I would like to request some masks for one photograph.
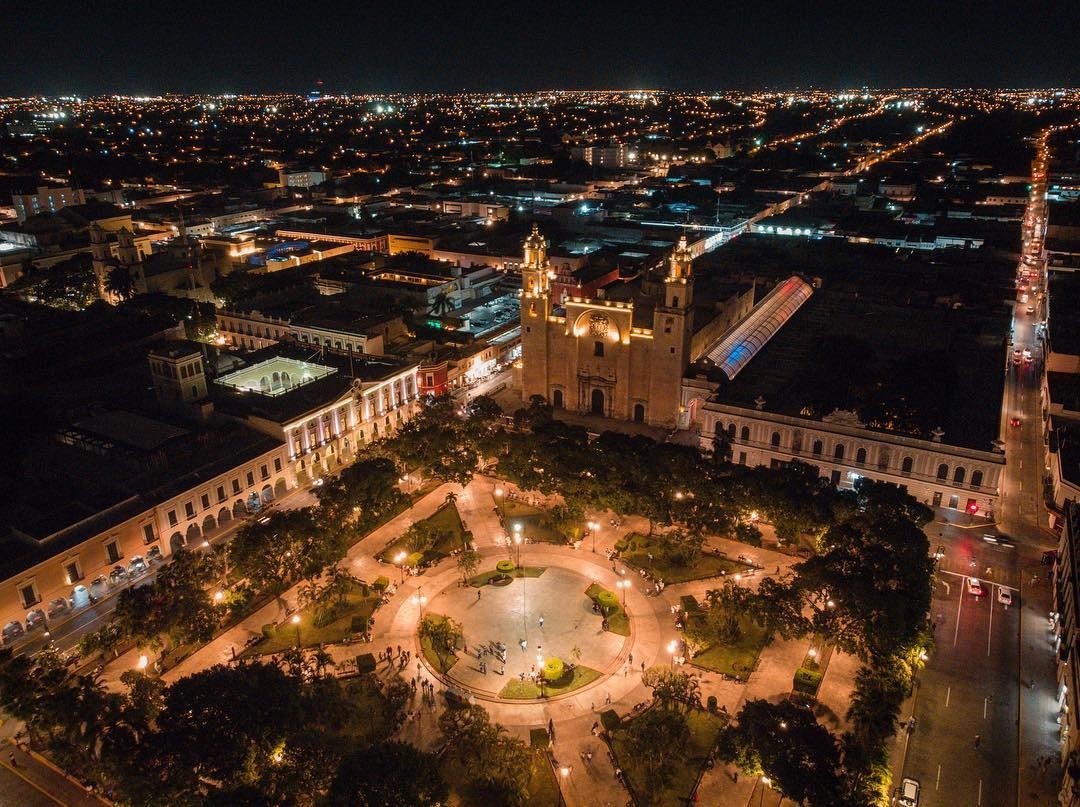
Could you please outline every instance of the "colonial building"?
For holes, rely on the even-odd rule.
[[[659,277],[648,273],[632,278],[614,280],[588,297],[566,296],[556,301],[553,283],[556,276],[548,260],[546,242],[536,227],[525,242],[522,267],[521,326],[522,353],[521,388],[524,401],[539,394],[557,408],[672,428],[677,425],[683,373],[709,341],[703,335],[715,330],[717,321],[737,321],[751,308],[753,288],[747,285],[721,298],[696,300],[691,250],[683,236]]]

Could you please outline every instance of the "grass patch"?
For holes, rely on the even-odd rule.
[[[495,579],[503,576],[504,573],[494,570],[484,572],[469,578],[468,584],[477,588],[490,584]],[[515,578],[532,577],[533,578],[541,576],[547,567],[527,567],[516,568],[508,574],[510,577]]]
[[[375,743],[394,731],[387,716],[387,702],[375,682],[366,675],[345,682],[345,692],[355,709],[343,731],[350,737],[354,738],[361,744]]]
[[[688,804],[702,769],[715,743],[717,735],[724,724],[724,718],[698,709],[692,709],[685,713],[690,731],[690,740],[686,753],[669,766],[670,777],[666,786],[658,790],[652,788],[647,784],[640,759],[631,754],[628,738],[628,728],[634,721],[624,722],[612,735],[611,743],[618,762],[629,781],[636,803],[667,806]]]
[[[621,553],[621,559],[627,564],[639,569],[646,569],[657,578],[662,579],[665,584],[671,584],[736,574],[754,568],[748,565],[708,552],[702,552],[692,564],[680,565],[671,562],[664,554],[655,538],[651,539],[639,533],[634,533],[627,536],[627,548]],[[651,561],[648,556],[651,552],[653,556]]]
[[[832,653],[832,646],[815,643],[805,657],[801,666],[796,671],[793,678],[793,691],[816,699],[819,690]]]
[[[429,638],[422,636],[420,638],[421,650],[428,664],[434,669],[445,675],[457,662],[458,660],[456,653],[447,656],[444,662],[435,651]],[[435,621],[445,621],[447,617],[437,614],[429,614],[425,615],[425,619],[429,619]]]
[[[583,532],[583,525],[576,525],[566,530],[560,530],[555,524],[547,510],[515,500],[501,502],[500,510],[506,529],[510,531],[514,522],[522,522],[524,529],[524,534],[530,541],[557,544],[571,543],[579,539]]]
[[[629,619],[622,606],[617,604],[607,607],[601,603],[601,607],[608,624],[608,631],[623,636],[630,637],[630,630]],[[601,602],[601,593],[605,592],[618,603],[616,596],[598,584],[592,583],[586,590],[586,595],[595,602]]]
[[[715,644],[700,652],[689,660],[691,664],[736,678],[743,681],[747,680],[755,665],[759,654],[770,638],[765,629],[745,615],[741,615],[739,621],[741,635],[738,641],[733,643]]]
[[[404,551],[409,556],[418,555],[409,562],[416,564],[437,561],[450,555],[451,551],[462,548],[468,537],[455,503],[449,503],[442,506],[430,516],[416,524],[427,524],[438,537],[433,545],[420,553],[413,553],[406,545],[406,531],[375,556],[383,562],[397,564],[396,558],[399,553]]]
[[[566,673],[559,681],[545,683],[544,689],[546,698],[564,694],[580,688],[596,680],[601,677],[601,673],[594,669],[577,664],[573,670]],[[519,679],[509,681],[500,692],[499,697],[507,699],[535,699],[540,698],[540,690],[538,685],[527,678],[523,681]]]
[[[470,780],[463,768],[451,755],[447,754],[442,757],[441,772],[450,789],[448,807],[473,807],[478,804],[490,804],[501,803],[500,799]],[[563,803],[556,778],[553,770],[544,751],[537,749],[533,751],[528,795],[521,807],[558,807]]]
[[[335,616],[333,620],[322,626],[315,624],[316,606],[310,606],[297,612],[300,618],[299,625],[294,625],[289,619],[276,626],[265,626],[263,630],[265,639],[240,653],[238,657],[243,658],[278,653],[297,645],[307,648],[325,644],[337,643],[355,631],[354,620],[359,624],[370,619],[380,602],[379,595],[371,589],[366,597],[363,586],[353,585],[342,604],[335,606]]]

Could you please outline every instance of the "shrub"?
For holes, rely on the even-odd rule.
[[[552,682],[560,680],[565,673],[565,666],[562,660],[556,657],[549,657],[544,661],[542,673],[545,680]]]
[[[273,636],[274,632],[274,624],[264,624],[261,629],[261,632],[264,639],[269,639]]]
[[[762,534],[760,530],[752,524],[740,522],[735,528],[734,533],[735,539],[741,542],[758,547],[762,546]]]
[[[717,699],[715,695],[709,695],[707,699],[707,709],[710,713],[714,713],[717,711],[718,705]]]
[[[614,545],[614,550],[620,553],[626,551],[629,546],[629,542],[624,538],[623,538],[616,541]]]
[[[509,560],[501,560],[495,565],[498,572],[505,574],[509,574],[515,570],[515,564]]]
[[[794,678],[794,689],[798,692],[815,697],[822,681],[823,675],[820,671],[809,669],[805,667],[800,667],[796,672]]]
[[[374,672],[377,664],[375,657],[371,652],[357,655],[356,659],[357,671],[362,674]]]
[[[618,609],[618,598],[614,593],[607,590],[603,590],[597,594],[597,600],[605,613],[613,612]]]
[[[372,586],[375,590],[381,593],[389,587],[390,583],[389,578],[385,576],[380,576],[373,582]]]
[[[423,561],[423,552],[414,552],[408,556],[405,561],[405,565],[411,567],[418,567]]]
[[[698,612],[700,610],[700,606],[696,598],[691,595],[683,595],[680,599],[680,603],[683,610],[689,614]]]
[[[360,615],[354,615],[351,620],[350,627],[350,631],[353,633],[363,633],[367,631],[369,623],[368,617]]]
[[[324,627],[330,624],[336,620],[338,616],[338,608],[336,603],[324,603],[317,606],[314,610],[313,623],[315,627]]]

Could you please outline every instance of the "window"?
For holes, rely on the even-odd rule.
[[[209,494],[202,494],[200,499],[202,508],[207,510],[210,506],[210,499]]]
[[[194,518],[195,514],[194,503],[190,501],[184,504],[185,514],[188,519]]]
[[[971,481],[971,487],[976,488],[981,487],[983,482],[983,472],[980,470],[976,470],[972,472]]]
[[[750,441],[750,428],[747,426],[743,426],[740,433],[740,440],[746,442]]]
[[[167,516],[170,527],[177,525],[178,521],[177,515],[175,510],[170,510]]]
[[[733,423],[728,426],[727,431],[727,435],[729,440],[734,440],[736,436],[736,424]]]
[[[860,447],[857,451],[855,461],[857,465],[864,465],[867,457],[867,453],[865,448]]]
[[[779,432],[774,432],[771,437],[770,443],[773,448],[780,448],[781,436]]]
[[[909,456],[903,458],[901,469],[902,474],[911,474],[913,467],[913,458]]]
[[[947,464],[941,463],[937,471],[937,480],[943,480],[947,479],[949,469]]]
[[[82,579],[83,575],[79,566],[78,558],[67,561],[64,567],[68,585],[72,584]]]
[[[814,440],[812,447],[812,453],[817,456],[821,455],[823,450],[823,444],[821,440]]]
[[[747,455],[745,451],[739,451],[738,465],[745,465],[746,461]]]
[[[844,458],[845,452],[845,448],[843,444],[838,444],[834,450],[834,459],[841,462]]]
[[[250,471],[246,473],[246,478],[247,486],[250,487],[254,486],[254,472]]]
[[[223,502],[227,499],[225,489],[223,485],[219,485],[216,492],[217,494],[217,499],[219,503]]]
[[[238,478],[234,478],[231,483],[233,495],[241,493],[241,489],[240,482]]]
[[[151,543],[157,540],[156,532],[153,523],[148,523],[143,525],[144,542]]]
[[[270,475],[268,467],[265,463],[260,468],[260,473],[261,479],[265,480],[269,478]]]
[[[594,356],[599,357],[604,357],[604,343],[601,341],[595,341],[594,344]]]
[[[954,472],[953,479],[954,483],[959,485],[964,483],[966,475],[966,470],[962,467],[957,467]]]
[[[275,472],[280,472],[282,469],[282,465],[280,457],[274,457],[274,468]]]
[[[673,322],[673,318],[669,317],[665,319],[665,323],[664,332],[670,334],[672,330]]]
[[[28,608],[40,602],[40,597],[37,591],[35,582],[31,582],[20,587],[20,595],[23,608]]]
[[[123,556],[120,550],[118,542],[115,540],[110,540],[104,544],[106,558],[108,563],[117,563]]]
[[[830,480],[831,484],[835,487],[839,487],[841,475],[839,470],[832,470],[830,476]]]
[[[948,506],[952,509],[958,509],[959,503],[959,498],[956,494],[950,497]]]
[[[679,305],[679,297],[677,296],[673,296],[672,301],[672,307],[678,307]]]

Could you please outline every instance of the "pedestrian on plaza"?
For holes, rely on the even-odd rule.
[[[553,743],[555,738],[555,732],[554,728],[553,719],[549,718],[548,729],[549,742]]]
[[[598,733],[599,729],[599,725],[598,721],[594,721],[594,722],[591,728],[591,732],[595,737]]]
[[[605,696],[605,704],[608,705],[611,703],[611,698],[610,693],[606,693]]]
[[[392,655],[392,647],[387,645],[386,652],[387,657],[391,657]]]
[[[18,768],[19,766],[17,761],[13,752],[9,753],[9,759],[10,763],[13,768]]]
[[[633,663],[633,656],[632,652],[631,652],[628,657],[628,662],[631,666]]]
[[[645,661],[642,661],[640,667],[641,665],[641,670],[643,674],[645,671],[646,665]]]
[[[479,665],[481,673],[486,675],[487,670],[486,669],[486,664],[484,661],[480,661]]]
[[[543,615],[539,615],[539,625],[540,629],[543,629],[544,623],[544,619]]]
[[[481,599],[482,591],[478,590],[477,593],[477,600],[479,601]]]
[[[977,734],[976,734],[974,738],[974,746],[977,750],[980,746],[981,742],[981,735]]]
[[[399,644],[397,647],[397,654],[400,656],[402,652],[402,648]]]

